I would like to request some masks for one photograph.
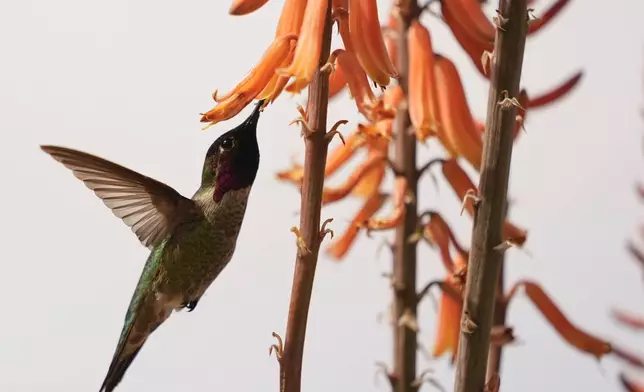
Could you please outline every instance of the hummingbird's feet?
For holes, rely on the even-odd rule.
[[[192,312],[196,307],[199,301],[200,300],[193,300],[183,305],[183,308],[187,308],[188,310],[188,312]]]

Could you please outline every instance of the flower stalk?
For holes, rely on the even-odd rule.
[[[502,242],[502,234],[506,204],[513,140],[515,126],[526,37],[528,30],[528,14],[526,0],[500,0],[498,20],[492,64],[491,82],[488,101],[486,128],[484,135],[480,182],[474,207],[474,217],[471,246],[457,358],[457,365],[454,392],[483,392],[486,382],[486,375],[490,338],[499,273],[502,260],[502,252],[498,247]]]
[[[328,145],[327,130],[327,117],[329,86],[329,73],[321,69],[327,61],[330,54],[332,25],[331,20],[331,0],[326,11],[318,66],[313,75],[309,88],[305,122],[302,127],[305,143],[305,157],[301,193],[301,212],[299,233],[307,249],[298,248],[296,259],[287,323],[285,343],[280,364],[280,390],[287,392],[299,392],[301,388],[301,373],[308,314],[320,245],[325,233],[320,226],[323,188]]]

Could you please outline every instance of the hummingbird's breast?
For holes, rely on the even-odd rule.
[[[232,258],[245,213],[250,188],[227,192],[217,204],[212,199],[212,191],[199,191],[193,199],[200,209],[202,213],[184,224],[180,225],[164,245],[164,255],[166,271],[166,281],[173,291],[178,291],[189,300],[200,297],[229,262]]]

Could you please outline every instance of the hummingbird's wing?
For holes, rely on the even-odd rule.
[[[90,154],[68,148],[47,145],[40,147],[55,159],[71,170],[75,176],[84,182],[86,186],[92,190],[116,216],[122,219],[126,225],[130,227],[144,246],[152,249],[171,233],[187,212],[192,210],[195,206],[193,201],[181,195],[171,187],[153,179],[119,165]]]

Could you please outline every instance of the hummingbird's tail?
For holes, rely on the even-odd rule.
[[[133,332],[134,322],[124,327],[122,334],[105,378],[100,388],[99,392],[112,392],[122,379],[125,373],[139,352],[145,342],[145,338],[138,341],[134,341],[131,337]]]
[[[125,373],[139,352],[149,336],[168,318],[175,306],[175,303],[169,303],[159,299],[152,294],[145,294],[135,293],[131,304],[126,316],[125,322],[117,347],[105,378],[99,392],[112,392],[122,379]]]

